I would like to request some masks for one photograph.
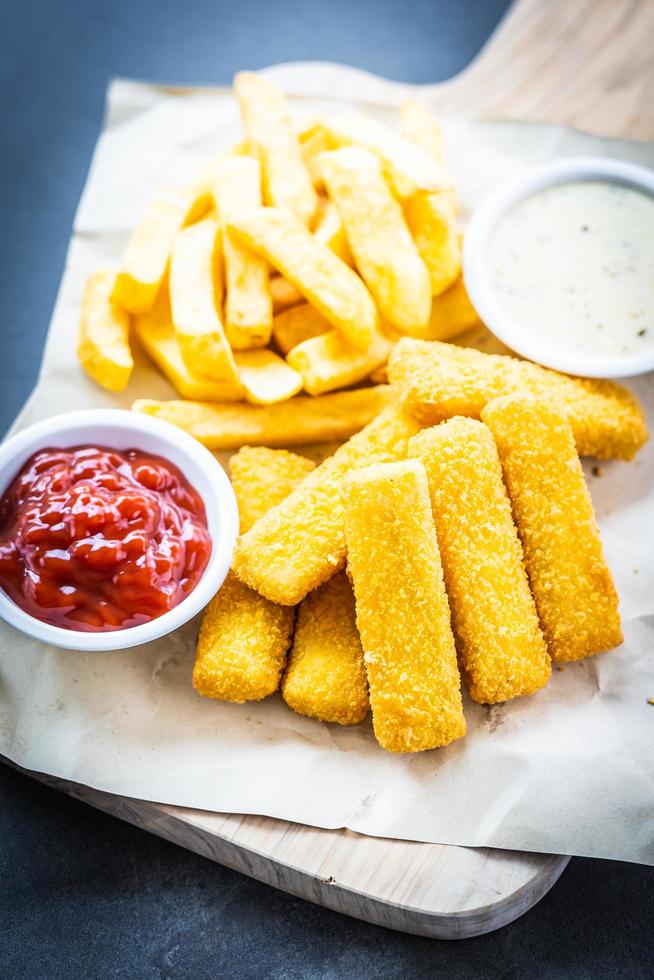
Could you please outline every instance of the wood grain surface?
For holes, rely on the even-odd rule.
[[[365,837],[346,830],[323,830],[257,816],[220,815],[121,798],[47,776],[31,775],[111,814],[279,888],[348,915],[407,932],[449,939],[478,935],[496,929],[524,913],[546,893],[566,867],[567,857],[407,842]],[[461,75],[435,88],[443,114],[559,123],[607,135],[648,139],[654,135],[654,0],[518,0],[476,60]]]

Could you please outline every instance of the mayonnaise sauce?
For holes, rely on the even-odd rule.
[[[599,181],[565,183],[546,188],[520,202],[500,220],[491,240],[489,254],[491,284],[500,307],[526,333],[561,352],[586,356],[590,360],[605,357],[625,357],[654,347],[654,198],[622,184]]]

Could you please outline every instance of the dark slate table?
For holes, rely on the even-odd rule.
[[[636,978],[654,976],[654,870],[611,862],[575,859],[547,897],[521,920],[487,937],[449,944],[400,935],[343,917],[275,891],[79,804],[2,767],[0,771],[0,977],[5,978],[227,978],[433,978]],[[229,4],[221,0],[67,0],[4,0],[1,11],[0,62],[2,101],[0,205],[0,343],[4,368],[0,413],[0,431],[6,430],[34,383],[47,326],[61,272],[74,212],[101,124],[104,90],[112,74],[183,83],[227,83],[236,70],[296,59],[324,59],[353,64],[388,77],[415,82],[441,81],[467,66],[507,7],[506,0],[243,0]]]

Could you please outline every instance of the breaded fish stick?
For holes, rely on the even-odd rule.
[[[247,587],[231,571],[223,586],[205,610],[199,636],[193,676],[194,687],[203,696],[239,703],[263,698],[277,690],[292,635],[294,612],[292,608],[275,605]],[[299,483],[314,466],[308,461],[289,453],[250,449],[237,454],[240,458],[231,469],[235,492],[239,501],[247,497],[250,489],[256,497],[258,510],[264,511],[278,503],[286,492]],[[251,512],[241,513],[241,526],[246,528]],[[250,472],[253,478],[252,488],[250,484]],[[268,479],[264,476],[268,465]]]
[[[357,724],[365,718],[369,705],[362,647],[356,625],[353,592],[345,572],[340,572],[305,598],[300,605],[293,643],[281,685],[282,696],[288,705],[297,712],[323,721],[349,725]]]
[[[357,623],[363,647],[376,738],[385,750],[400,752],[418,751],[440,747],[466,734],[454,642],[424,468],[415,460],[367,467],[347,478],[344,485],[345,522],[349,570],[354,583]]]
[[[619,645],[622,641],[617,592],[603,556],[602,546],[591,500],[576,451],[572,431],[564,413],[542,401],[507,396],[488,403],[481,416],[491,430],[497,445],[518,531],[522,540],[526,565],[542,628],[553,660],[561,662],[576,660]]]
[[[345,440],[364,427],[384,408],[395,399],[390,386],[379,386],[332,393],[314,397],[299,396],[286,401],[269,405],[233,404],[214,404],[204,401],[159,401],[148,399],[135,400],[132,410],[155,416],[179,426],[212,450],[237,449],[246,444],[276,447]]]
[[[283,449],[276,450],[265,447],[243,446],[228,462],[239,513],[241,535],[251,527],[270,509],[283,501],[291,492],[315,467],[315,463],[309,459]]]
[[[499,458],[489,429],[479,421],[458,417],[420,433],[411,440],[409,452],[423,463],[427,472],[436,531],[462,671],[471,697],[480,703],[494,703],[534,692],[547,683],[551,673],[551,665],[524,567],[522,550],[512,518],[510,503],[503,482]]]
[[[342,481],[351,470],[361,468],[373,462],[385,462],[403,459],[406,455],[409,438],[416,432],[416,424],[392,405],[328,458],[281,504],[272,510],[239,540],[234,559],[234,570],[241,579],[271,600],[286,605],[296,605],[309,592],[326,581],[343,566],[345,561],[344,514],[341,492]]]
[[[486,403],[496,397],[514,393],[542,398],[565,412],[571,425],[579,454],[607,458],[631,459],[649,437],[645,416],[636,398],[623,387],[610,381],[572,377],[509,356],[485,354],[473,349],[442,343],[403,338],[395,347],[389,361],[389,379],[400,391],[406,410],[423,424],[430,425],[458,414],[478,418]]]

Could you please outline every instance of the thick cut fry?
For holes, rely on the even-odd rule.
[[[203,164],[188,182],[185,188],[192,202],[186,218],[186,224],[191,224],[207,216],[215,208],[214,193],[215,174],[218,163],[227,157],[246,154],[248,146],[244,143],[238,143],[227,149],[221,150]]]
[[[229,465],[233,487],[237,501],[240,521],[240,534],[244,533],[270,509],[283,501],[290,493],[315,467],[315,463],[311,460],[283,449],[272,449],[265,447],[244,446],[230,458]]]
[[[375,736],[384,749],[399,752],[419,751],[444,746],[466,733],[454,643],[424,468],[412,460],[368,467],[350,476],[344,483],[345,523],[349,570],[354,584],[357,623],[364,652]]]
[[[382,174],[381,163],[374,153],[358,147],[350,147],[324,154],[320,161],[328,191],[341,216],[356,265],[374,298],[383,317],[400,330],[406,327],[424,327],[429,317],[431,298],[429,273],[417,250],[405,222],[400,206],[393,196]]]
[[[423,463],[427,473],[438,542],[462,671],[471,697],[480,703],[494,703],[534,692],[546,684],[551,674],[551,665],[524,567],[522,550],[513,521],[497,452],[490,431],[479,421],[458,417],[421,433],[411,440],[409,452]]]
[[[442,190],[452,185],[451,179],[440,164],[423,148],[412,143],[381,123],[363,114],[353,112],[334,115],[324,118],[321,123],[326,133],[329,144],[332,148],[351,146],[360,146],[375,153],[381,160],[385,178],[389,181],[395,195],[400,199],[406,199],[419,190]]]
[[[429,110],[421,104],[411,99],[407,99],[401,104],[400,111],[401,131],[404,137],[413,143],[420,146],[431,155],[433,159],[440,163],[444,163],[444,146],[442,130],[438,122]]]
[[[429,340],[450,341],[471,329],[480,325],[481,321],[469,298],[463,279],[459,278],[456,282],[439,295],[433,298],[429,320],[424,328],[420,330],[411,330],[410,335],[418,339]]]
[[[343,479],[348,472],[375,462],[385,462],[405,458],[408,442],[416,426],[393,405],[328,458],[280,505],[272,510],[242,537],[235,552],[234,569],[241,579],[271,600],[287,605],[295,605],[310,591],[318,587],[343,566],[345,560],[344,513],[340,494]]]
[[[320,153],[330,149],[329,139],[327,135],[319,121],[315,121],[302,133],[298,134],[305,164],[310,174],[316,192],[321,192],[324,188],[324,182],[316,161]]]
[[[407,411],[424,424],[430,425],[455,415],[464,415],[477,418],[488,401],[502,395],[514,393],[540,397],[565,412],[572,427],[578,454],[609,458],[631,459],[649,437],[643,410],[634,396],[621,386],[609,381],[571,377],[509,356],[485,354],[475,350],[444,343],[420,341],[404,338],[395,347],[389,360],[389,377],[404,399]]]
[[[365,351],[372,341],[377,323],[377,313],[371,297],[361,279],[327,247],[321,243],[290,213],[274,208],[262,208],[242,215],[227,226],[246,244],[262,255],[312,303],[327,320],[358,348]]]
[[[139,223],[132,231],[122,263],[117,275],[112,294],[112,301],[131,313],[147,312],[152,308],[166,271],[176,235],[185,223],[193,206],[193,200],[188,191],[162,187],[151,201]]]
[[[302,294],[299,290],[280,275],[275,275],[270,278],[270,283],[269,283],[273,307],[273,312],[275,315],[303,302],[304,298]]]
[[[361,723],[368,711],[369,704],[362,648],[356,624],[352,588],[344,571],[340,572],[305,598],[300,605],[293,643],[281,685],[282,697],[294,711],[327,722],[349,725]]]
[[[91,274],[87,279],[82,300],[77,353],[81,364],[89,376],[104,388],[116,392],[123,391],[129,380],[133,367],[133,361],[129,343],[129,315],[112,301],[111,296],[116,276],[116,269],[101,269]]]
[[[287,310],[274,317],[273,324],[273,339],[284,355],[303,342],[326,333],[332,331],[332,326],[314,307],[307,303],[303,303]]]
[[[355,348],[336,330],[330,331],[306,340],[293,348],[287,355],[287,362],[300,373],[304,388],[310,395],[316,395],[351,385],[366,378],[377,368],[386,362],[393,344],[380,334],[376,336],[367,352],[363,353]]]
[[[253,73],[242,72],[235,75],[234,84],[251,152],[260,160],[262,171],[264,202],[270,205],[288,210],[307,226],[312,221],[317,205],[317,198],[292,121],[286,98],[282,92],[262,77]]]
[[[432,296],[438,296],[454,283],[461,274],[461,251],[456,226],[455,216],[449,191],[433,192],[418,191],[405,201],[404,212],[406,221],[419,253],[429,273]]]
[[[344,226],[339,212],[333,202],[328,200],[318,221],[314,234],[316,239],[326,246],[344,262],[350,266],[354,266],[354,260],[350,250]]]
[[[171,311],[175,333],[184,361],[192,373],[216,380],[238,381],[237,369],[231,349],[226,339],[218,311],[222,290],[221,275],[219,270],[220,238],[218,225],[212,217],[181,230],[175,242],[171,258],[169,287]]]
[[[347,439],[366,425],[396,397],[388,385],[332,393],[315,397],[298,396],[288,401],[267,406],[247,405],[212,404],[207,401],[160,401],[145,399],[135,401],[132,409],[167,420],[188,432],[212,450],[238,449],[244,444],[281,447]]]
[[[287,400],[301,390],[303,385],[302,376],[273,351],[266,349],[243,351],[236,354],[236,360],[240,380],[245,390],[246,400],[254,404],[267,405]]]
[[[267,262],[240,242],[224,227],[231,218],[241,212],[261,205],[261,172],[258,160],[248,156],[234,156],[222,160],[216,165],[214,195],[220,221],[223,226],[223,246],[226,278],[225,331],[230,345],[236,350],[265,346],[270,338],[272,326],[272,302],[269,285],[269,268]]]
[[[184,398],[201,400],[205,402],[225,402],[244,401],[245,391],[240,381],[227,380],[218,381],[192,373],[182,358],[172,322],[167,290],[163,287],[150,312],[133,317],[133,329],[143,348],[180,395]]]
[[[491,429],[497,445],[517,527],[523,544],[526,566],[543,630],[553,661],[572,661],[615,647],[622,642],[617,592],[603,555],[602,546],[591,500],[576,451],[571,427],[564,413],[542,401],[507,396],[490,402],[482,411],[482,418]]]
[[[294,609],[273,604],[248,588],[230,572],[224,584],[205,611],[199,637],[192,683],[201,695],[239,703],[263,698],[277,690],[292,634]],[[238,502],[249,498],[251,491],[257,496],[257,511],[264,513],[282,500],[313,467],[308,461],[287,452],[249,449],[241,451],[230,463],[233,484]],[[241,511],[241,525],[246,522]]]

